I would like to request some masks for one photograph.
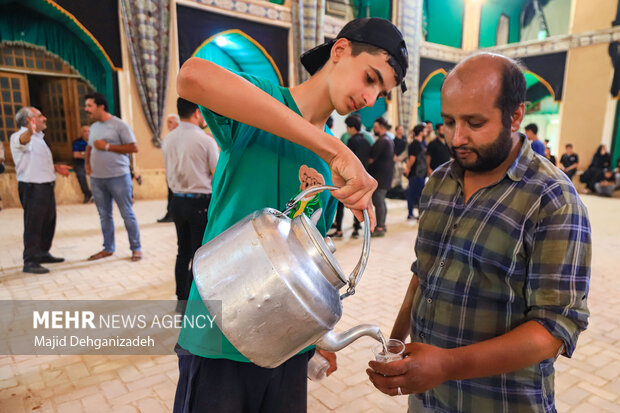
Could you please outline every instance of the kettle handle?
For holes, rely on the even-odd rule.
[[[355,289],[366,267],[369,256],[370,248],[370,239],[371,237],[369,216],[367,210],[363,210],[364,222],[364,239],[362,249],[362,253],[355,268],[348,278],[348,285],[347,292],[339,298],[343,299],[355,293]],[[327,185],[321,186],[313,186],[301,192],[293,199],[288,202],[285,209],[282,213],[283,215],[287,216],[294,206],[302,199],[308,195],[317,192],[325,190],[335,190],[340,189],[339,187]]]

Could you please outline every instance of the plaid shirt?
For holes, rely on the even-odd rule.
[[[499,181],[478,191],[465,204],[463,188],[463,170],[453,161],[445,164],[435,171],[424,189],[421,201],[421,216],[415,250],[417,259],[411,268],[421,281],[414,298],[412,314],[412,337],[414,341],[445,348],[454,348],[480,342],[503,334],[530,320],[536,320],[561,342],[568,358],[573,353],[579,333],[586,328],[589,313],[586,300],[589,287],[591,245],[588,215],[572,184],[562,172],[542,157],[534,153],[528,141],[524,139],[519,156]],[[426,406],[440,412],[555,412],[553,358],[518,371],[486,378],[446,382],[432,390],[420,395]]]

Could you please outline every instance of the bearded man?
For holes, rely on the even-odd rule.
[[[390,337],[405,341],[410,332],[413,342],[406,345],[406,358],[390,363],[370,362],[369,377],[378,390],[390,395],[409,394],[410,412],[487,412],[503,411],[554,412],[554,362],[559,355],[570,357],[574,351],[579,333],[586,328],[588,319],[587,296],[590,276],[591,238],[587,211],[566,175],[534,153],[529,141],[518,131],[524,115],[526,83],[520,67],[513,60],[497,55],[485,53],[472,56],[458,64],[444,81],[441,92],[441,111],[446,139],[455,159],[436,169],[424,189],[420,203],[421,215],[415,249],[417,259],[412,266],[413,277]]]

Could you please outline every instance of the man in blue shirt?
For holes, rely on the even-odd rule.
[[[538,131],[538,126],[532,122],[525,127],[525,134],[530,142],[531,142],[531,146],[534,151],[538,154],[544,157],[545,155],[545,144],[539,139],[537,135]]]
[[[81,133],[80,137],[72,142],[72,149],[74,161],[73,168],[75,172],[81,189],[84,195],[83,203],[88,203],[92,198],[92,193],[87,182],[84,159],[85,159],[86,148],[88,144],[89,133],[90,129],[89,125],[85,124],[81,126]]]

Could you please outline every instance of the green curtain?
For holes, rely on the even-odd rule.
[[[70,65],[98,91],[106,96],[111,112],[115,106],[113,79],[113,70],[103,52],[98,48],[93,40],[68,16],[45,1],[39,0],[22,0],[15,2],[0,0],[0,43],[31,45],[43,47],[47,51],[56,55]]]
[[[351,5],[352,3],[355,18],[372,17],[378,17],[391,20],[391,0],[351,0]]]
[[[612,167],[615,167],[616,163],[620,157],[620,104],[617,103],[616,110],[616,116],[613,134],[612,137],[612,142],[610,152],[612,156]]]

